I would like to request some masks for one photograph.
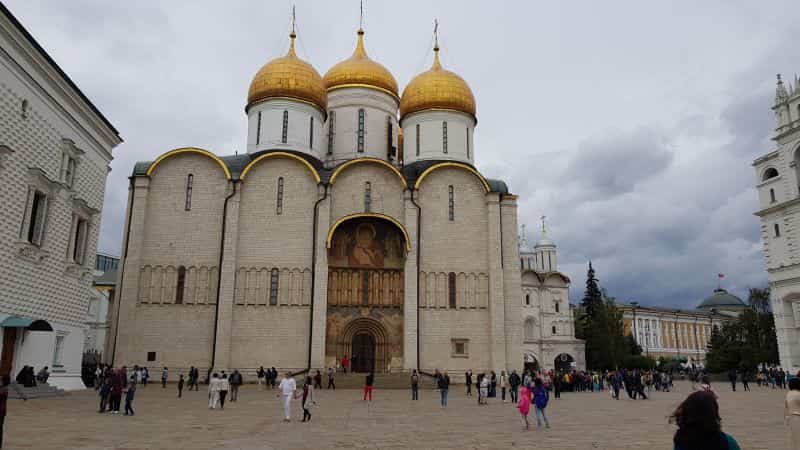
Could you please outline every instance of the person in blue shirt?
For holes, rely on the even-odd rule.
[[[700,390],[692,393],[680,404],[670,418],[670,423],[675,423],[678,427],[673,438],[674,450],[741,450],[735,439],[721,430],[721,419],[719,413],[719,407],[714,392]]]

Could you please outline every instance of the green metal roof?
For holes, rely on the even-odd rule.
[[[17,316],[9,316],[4,320],[0,323],[0,327],[8,328],[21,327],[25,328],[29,326],[35,320],[30,318]]]
[[[716,309],[742,309],[747,308],[747,305],[739,298],[723,289],[715,289],[714,293],[705,299],[698,305],[697,309],[705,310]]]

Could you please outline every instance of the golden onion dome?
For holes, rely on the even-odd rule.
[[[311,64],[298,58],[295,52],[294,43],[296,36],[293,31],[290,35],[291,42],[289,50],[286,56],[274,59],[265,64],[256,74],[249,87],[247,108],[259,101],[272,98],[289,98],[312,104],[323,111],[327,111],[327,93],[321,77]]]
[[[467,83],[458,75],[442,68],[439,58],[439,48],[437,44],[434,48],[434,60],[431,69],[414,77],[404,89],[400,103],[400,113],[401,119],[408,114],[429,109],[439,109],[460,111],[475,117],[476,113],[476,104],[474,96]]]
[[[325,75],[323,79],[325,87],[329,90],[348,87],[363,87],[376,89],[388,93],[397,99],[399,90],[396,80],[386,67],[368,57],[363,42],[364,30],[359,28],[357,45],[351,57],[333,66]]]

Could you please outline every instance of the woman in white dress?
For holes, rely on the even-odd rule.
[[[220,380],[217,373],[213,373],[211,378],[209,382],[208,392],[209,396],[209,409],[215,409],[217,405],[219,400]]]

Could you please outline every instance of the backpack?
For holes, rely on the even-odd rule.
[[[543,409],[547,406],[548,402],[548,395],[546,390],[544,388],[540,389],[536,389],[534,393],[534,402],[537,408]]]

